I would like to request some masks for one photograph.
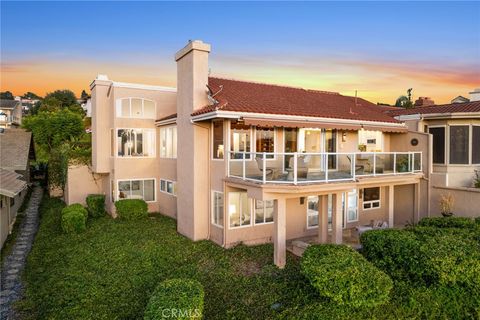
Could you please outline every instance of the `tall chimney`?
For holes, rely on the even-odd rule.
[[[175,58],[177,65],[177,180],[178,184],[177,197],[177,228],[179,232],[193,240],[199,240],[208,238],[209,221],[209,201],[210,197],[209,182],[209,127],[191,123],[191,113],[208,105],[207,91],[208,77],[208,57],[210,50],[210,45],[198,40],[191,41],[182,49],[176,53]]]

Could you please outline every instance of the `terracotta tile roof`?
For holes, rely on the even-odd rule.
[[[358,97],[356,106],[354,97],[341,95],[337,93],[282,86],[209,77],[209,85],[213,92],[219,92],[214,98],[219,102],[215,105],[210,105],[194,112],[192,116],[203,114],[216,110],[255,113],[317,117],[398,123],[398,121],[384,112],[385,108]]]
[[[173,113],[175,114],[168,115],[164,117],[157,119],[156,122],[167,120],[176,118],[177,117],[177,113]]]
[[[390,110],[386,112],[393,116],[405,115],[416,114],[424,114],[443,113],[447,114],[448,113],[459,113],[480,112],[480,101],[473,101],[475,102],[456,103],[440,105],[434,105],[430,106],[420,107],[410,109]]]

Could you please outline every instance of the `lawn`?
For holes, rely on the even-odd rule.
[[[416,318],[420,319],[455,318],[479,318],[479,309],[476,298],[466,291],[443,288],[421,288],[405,282],[397,282],[389,304],[374,308],[351,310],[337,306],[319,297],[300,273],[299,259],[289,255],[285,270],[278,270],[272,263],[273,249],[271,245],[251,247],[241,246],[226,250],[208,241],[193,242],[177,233],[175,221],[158,214],[139,221],[121,221],[106,217],[89,220],[86,232],[79,235],[63,234],[60,225],[60,213],[63,203],[56,199],[44,198],[41,205],[42,221],[34,246],[29,256],[24,278],[27,285],[26,298],[17,305],[17,309],[28,319],[141,319],[150,295],[159,282],[166,279],[180,277],[196,279],[203,284],[205,291],[204,319],[246,319],[301,318],[301,314],[310,314],[306,318],[311,318],[312,314],[319,319],[347,319],[374,318],[381,319]],[[301,313],[310,308],[313,313]]]

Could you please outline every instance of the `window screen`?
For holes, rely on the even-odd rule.
[[[432,134],[433,138],[433,163],[442,164],[446,163],[445,162],[445,129],[444,127],[441,127],[437,128],[430,128],[428,133]]]

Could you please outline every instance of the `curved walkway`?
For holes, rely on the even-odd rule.
[[[31,249],[33,241],[39,225],[39,216],[38,209],[43,193],[43,189],[39,186],[35,185],[27,208],[25,212],[26,215],[21,224],[11,252],[4,260],[1,268],[0,305],[0,319],[16,319],[15,315],[11,305],[16,301],[22,298],[23,292],[23,286],[21,282],[21,274],[26,262],[26,259]]]

